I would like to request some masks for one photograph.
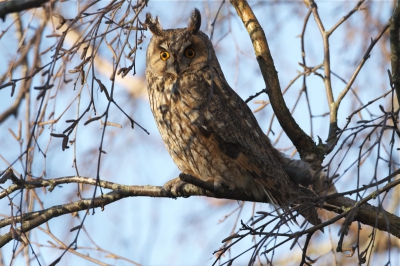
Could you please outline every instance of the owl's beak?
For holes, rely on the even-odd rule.
[[[171,60],[171,61],[167,63],[167,68],[166,72],[175,76],[179,76],[179,66],[177,60]]]

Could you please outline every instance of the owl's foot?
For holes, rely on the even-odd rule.
[[[180,179],[184,182],[192,184],[198,187],[209,191],[214,192],[214,188],[211,182],[204,181],[189,174],[187,174],[181,173],[179,176]]]
[[[185,196],[184,186],[189,183],[186,182],[181,180],[182,179],[178,177],[169,181],[163,185],[163,190],[167,196],[173,197],[175,196],[179,196],[188,197],[190,196]]]
[[[213,183],[214,189],[214,193],[218,191],[219,191],[225,194],[228,192],[228,195],[230,195],[233,193],[234,189],[234,187],[228,186],[230,185],[226,183],[224,179],[220,177],[216,177],[215,179],[214,177]]]
[[[163,189],[166,195],[170,197],[174,197],[179,196],[187,197],[188,191],[184,190],[186,185],[191,184],[200,188],[205,191],[209,191],[213,193],[217,193],[219,192],[223,194],[229,194],[233,193],[234,188],[226,184],[222,178],[215,178],[205,181],[188,174],[181,173],[178,178],[173,179],[164,184]]]
[[[223,179],[219,177],[211,178],[206,180],[202,180],[193,176],[189,174],[187,174],[181,173],[179,177],[183,181],[194,185],[205,190],[209,191],[215,194],[216,193],[220,193],[229,195],[233,193],[234,188],[229,186]]]
[[[213,181],[213,191],[214,193],[222,190],[220,189],[223,189],[223,180],[220,178],[214,178]]]

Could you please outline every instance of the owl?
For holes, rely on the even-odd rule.
[[[298,198],[304,198],[307,194],[298,187],[310,178],[310,172],[306,163],[301,163],[287,159],[271,145],[270,141],[260,128],[252,112],[246,104],[227,83],[210,40],[206,34],[199,30],[201,23],[200,11],[194,8],[186,28],[163,30],[158,19],[154,19],[147,13],[145,22],[153,35],[148,46],[146,57],[146,77],[148,85],[148,92],[151,109],[159,131],[170,155],[181,172],[210,183],[217,189],[223,186],[231,190],[241,189],[258,200],[270,203],[274,206],[289,210],[289,205],[299,204]],[[320,222],[316,210],[312,207],[302,211],[302,215],[314,225]],[[169,191],[184,184],[178,177],[163,186]]]

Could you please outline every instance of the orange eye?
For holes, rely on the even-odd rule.
[[[187,58],[191,58],[190,59],[195,57],[196,54],[194,49],[190,48],[189,48],[185,50],[184,54]]]
[[[168,58],[169,60],[170,54],[166,51],[162,51],[160,54],[160,59],[164,61],[166,61]]]

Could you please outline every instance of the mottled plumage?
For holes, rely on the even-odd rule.
[[[282,156],[272,145],[259,126],[253,114],[247,105],[231,88],[225,79],[211,43],[207,35],[199,31],[201,20],[199,11],[194,9],[187,28],[163,30],[157,19],[153,20],[149,13],[145,21],[153,35],[147,51],[147,64],[146,75],[150,104],[157,125],[169,153],[182,173],[189,174],[204,181],[212,183],[216,189],[222,185],[231,189],[240,188],[257,199],[288,209],[288,204],[300,203],[297,198],[305,195],[296,184],[303,176],[297,177],[297,175],[308,175],[303,179],[310,181],[310,172],[307,165],[301,163],[301,168],[296,168],[297,163]],[[315,209],[301,213],[314,224],[319,222]],[[175,182],[170,182],[168,189]],[[178,179],[176,185],[180,184]]]

